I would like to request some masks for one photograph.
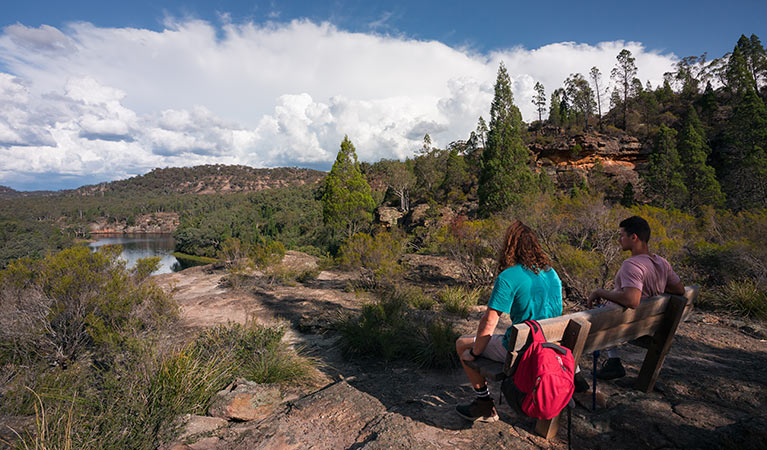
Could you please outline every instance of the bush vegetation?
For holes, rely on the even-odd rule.
[[[364,284],[371,287],[394,284],[404,270],[399,261],[404,249],[404,239],[396,233],[387,231],[380,231],[374,236],[367,233],[358,233],[345,240],[339,250],[338,262],[341,267],[349,269],[360,269]]]
[[[21,445],[44,448],[155,448],[170,440],[176,431],[175,419],[183,413],[204,414],[212,396],[238,376],[264,383],[302,383],[311,380],[315,372],[316,361],[300,356],[280,343],[285,331],[283,327],[267,328],[252,323],[245,325],[231,324],[204,331],[190,344],[175,350],[159,346],[157,330],[175,321],[176,307],[168,295],[146,278],[158,263],[156,259],[145,260],[129,271],[118,258],[120,247],[103,247],[95,253],[84,247],[74,247],[37,261],[25,259],[14,261],[0,273],[0,306],[4,312],[0,319],[0,360],[3,400],[0,411],[4,414],[37,416],[36,429]]]

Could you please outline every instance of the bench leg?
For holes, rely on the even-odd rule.
[[[645,392],[651,392],[657,379],[660,370],[671,345],[678,326],[680,322],[686,306],[687,300],[682,297],[672,296],[669,303],[664,321],[653,336],[649,346],[635,385],[638,390]]]
[[[547,440],[550,440],[556,436],[558,429],[559,423],[559,419],[562,414],[561,413],[552,419],[547,420],[539,419],[536,424],[535,431],[537,434]]]

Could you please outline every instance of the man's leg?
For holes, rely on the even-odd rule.
[[[456,350],[463,368],[474,390],[476,397],[472,403],[464,405],[460,405],[456,407],[457,413],[462,417],[468,420],[473,421],[479,420],[489,422],[493,422],[499,419],[489,392],[485,378],[477,371],[466,365],[461,356],[464,352],[473,347],[475,338],[474,336],[461,336],[456,342]]]
[[[597,370],[596,373],[597,378],[605,380],[609,380],[619,378],[625,376],[625,370],[622,365],[617,347],[606,348],[608,358],[601,369]]]
[[[608,358],[602,368],[596,371],[596,377],[605,380],[609,380],[619,378],[625,376],[625,370],[622,365],[617,347],[610,347],[605,350]],[[605,305],[616,304],[609,301],[605,303]]]

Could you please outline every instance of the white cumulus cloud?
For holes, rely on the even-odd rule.
[[[587,74],[592,66],[600,67],[606,83],[619,51],[626,47],[634,54],[642,81],[657,85],[676,60],[675,55],[653,52],[634,42],[605,42],[594,46],[568,42],[551,44],[535,49],[511,48],[484,55],[432,41],[419,41],[397,36],[347,32],[332,25],[301,20],[284,23],[225,25],[219,28],[207,22],[167,20],[163,31],[127,28],[101,28],[88,23],[74,23],[60,29],[45,25],[37,28],[17,24],[4,28],[0,39],[0,109],[0,184],[11,184],[36,174],[66,175],[74,185],[79,175],[109,180],[147,171],[154,167],[216,163],[237,163],[264,167],[286,165],[330,167],[344,134],[352,139],[361,160],[410,157],[428,132],[438,147],[468,136],[480,115],[488,119],[496,71],[503,60],[513,81],[515,100],[526,120],[534,120],[533,87],[539,80],[550,94],[572,72]]]

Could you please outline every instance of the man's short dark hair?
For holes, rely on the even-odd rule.
[[[648,222],[644,219],[638,216],[632,216],[620,222],[619,226],[625,230],[628,235],[636,234],[641,241],[648,243],[650,238],[651,232]]]

